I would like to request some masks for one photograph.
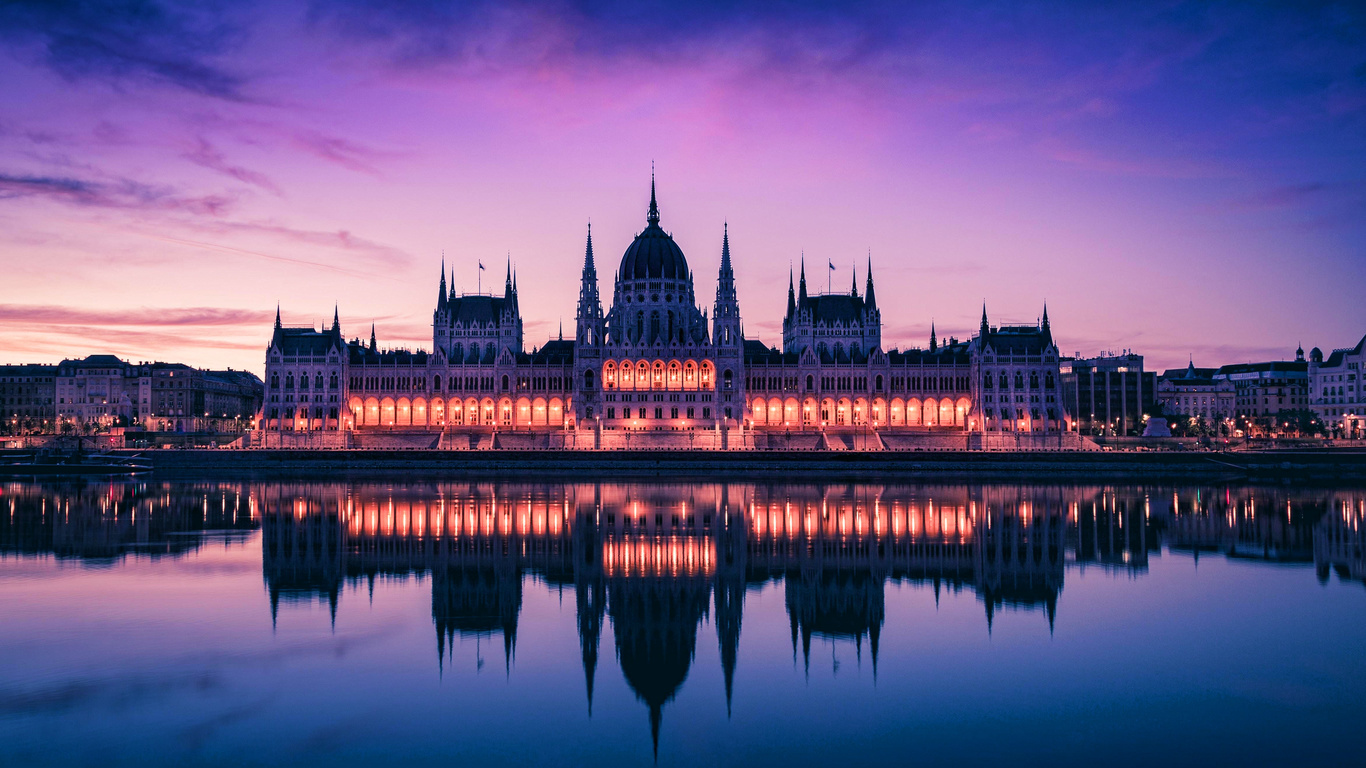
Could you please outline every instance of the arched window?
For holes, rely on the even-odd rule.
[[[1054,382],[1054,378],[1051,372],[1048,372],[1045,377],[1045,387],[1048,389],[1053,389],[1055,386]]]
[[[1015,374],[1015,389],[1024,389],[1024,384],[1023,373],[1017,371]]]
[[[648,341],[652,343],[659,338],[661,329],[660,314],[657,310],[651,312],[650,321],[650,333]]]
[[[299,382],[299,388],[306,391],[309,387],[309,379],[307,373],[300,373]]]
[[[590,369],[584,371],[584,386],[586,390],[592,390],[594,387],[594,372]]]
[[[280,389],[280,381],[278,372],[271,374],[271,389]]]
[[[809,374],[806,377],[806,390],[809,391],[814,389],[814,376]]]
[[[332,371],[330,377],[329,388],[334,390],[338,388],[339,384],[339,375],[336,371]]]
[[[733,373],[731,369],[725,369],[723,373],[723,387],[727,390],[731,389],[733,385]]]
[[[880,392],[883,388],[883,376],[879,374],[875,378],[875,390]]]
[[[1030,389],[1039,389],[1039,381],[1037,372],[1031,372],[1030,377]]]
[[[433,383],[433,391],[439,393],[442,389],[442,378],[439,374],[434,376]]]
[[[990,373],[986,373],[983,378],[983,386],[985,389],[989,389],[993,388],[993,379]]]
[[[509,375],[504,374],[501,379],[501,387],[502,391],[507,391],[509,388]]]
[[[315,376],[315,389],[323,389],[323,376],[321,372],[318,372]]]
[[[286,378],[286,382],[285,389],[294,389],[294,377],[293,373],[288,373]]]
[[[463,362],[464,358],[464,347],[462,343],[454,344],[452,360],[456,362]]]

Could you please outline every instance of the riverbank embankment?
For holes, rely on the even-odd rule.
[[[286,450],[181,450],[150,452],[157,476],[375,477],[412,474],[512,478],[565,478],[718,477],[826,480],[849,479],[1066,479],[1072,481],[1139,479],[1219,479],[1257,481],[1366,482],[1366,452],[1337,450],[1238,452],[1009,452],[937,451],[933,452],[685,451],[610,451],[514,450],[478,451]]]

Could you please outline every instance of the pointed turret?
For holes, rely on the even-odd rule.
[[[723,244],[721,262],[718,274],[718,280],[713,322],[713,342],[739,346],[742,335],[728,236],[728,223],[723,228]]]
[[[874,284],[871,263],[871,255],[868,259],[865,295],[865,306],[867,311],[871,312],[877,310],[874,288]]]
[[[282,328],[280,306],[277,302],[277,312],[275,320],[274,327],[277,331]]]
[[[334,303],[334,317],[331,330],[334,335],[340,336],[339,307],[340,306]]]
[[[1041,329],[1045,331],[1050,330],[1050,324],[1048,316],[1047,306],[1045,301],[1043,308],[1041,323]]]
[[[851,297],[858,298],[857,288],[856,269],[856,265],[851,265]]]
[[[935,325],[932,320],[932,325],[928,351],[933,352],[937,351],[938,346]]]
[[[979,332],[984,339],[989,333],[989,326],[987,312],[985,302],[983,306]]]
[[[444,260],[444,251],[441,263],[441,270],[437,310],[442,312],[448,308],[449,294],[446,278],[446,268]]]
[[[372,322],[372,331],[370,339],[370,343],[369,347],[371,352],[377,351],[377,339],[375,330],[375,326]]]
[[[509,253],[507,260],[507,264],[505,282],[505,287],[504,300],[510,303],[513,297],[512,270]]]
[[[793,273],[790,266],[789,273],[789,288],[786,314],[786,318],[789,322],[794,318],[796,310],[796,303],[793,278]]]
[[[602,344],[603,328],[603,311],[600,299],[593,250],[590,222],[588,227],[577,314],[577,340],[579,344]]]

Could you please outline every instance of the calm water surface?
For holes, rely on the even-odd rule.
[[[269,482],[0,484],[0,765],[565,764],[648,765],[1079,764],[1362,764],[1360,725],[1366,695],[1366,570],[1363,554],[1366,491],[1208,486],[835,485],[676,483]]]

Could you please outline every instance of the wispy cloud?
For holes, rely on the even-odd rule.
[[[183,154],[184,158],[197,165],[219,172],[244,183],[259,187],[282,197],[283,193],[279,186],[266,175],[229,162],[223,153],[201,136],[197,139],[195,148]]]
[[[258,325],[273,322],[272,312],[229,308],[206,307],[172,308],[148,308],[96,310],[66,306],[46,305],[0,304],[0,323],[32,323],[56,325],[146,326],[153,327]]]
[[[18,50],[37,50],[37,59],[68,80],[96,78],[117,84],[140,81],[170,85],[178,89],[210,97],[235,101],[246,101],[246,77],[219,64],[216,58],[235,47],[245,32],[214,4],[203,6],[164,3],[153,0],[109,0],[105,2],[83,2],[79,0],[13,0],[0,5],[0,37],[21,45]]]
[[[373,163],[380,153],[349,140],[315,131],[303,131],[295,134],[293,139],[296,146],[314,156],[351,170],[375,176],[379,176],[379,171]]]
[[[163,211],[180,211],[200,215],[217,216],[226,213],[235,201],[226,195],[183,195],[171,187],[146,184],[129,179],[116,179],[109,181],[77,178],[73,176],[31,175],[0,172],[0,200],[23,198],[40,198],[75,206],[126,209],[147,209]]]

